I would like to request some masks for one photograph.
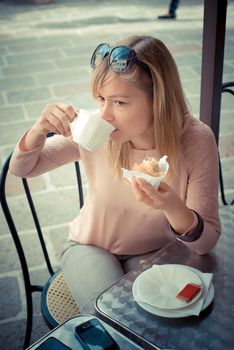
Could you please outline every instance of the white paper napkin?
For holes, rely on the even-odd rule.
[[[198,316],[200,313],[203,307],[204,302],[206,298],[210,285],[212,281],[213,275],[212,273],[204,273],[199,270],[195,269],[191,270],[197,273],[203,284],[203,290],[200,298],[195,302],[189,306],[181,308],[182,309],[172,310],[172,312],[177,314],[178,316],[183,317],[194,315]],[[144,299],[141,297],[139,293],[137,293],[137,285],[136,288],[136,295],[134,295],[134,299],[142,303],[146,303],[149,305],[153,306]],[[151,267],[153,268],[157,268],[157,266],[161,266],[156,264]],[[189,267],[185,266],[183,267],[189,269]]]
[[[138,171],[125,169],[126,168],[122,168],[123,173],[123,177],[127,178],[127,179],[130,183],[133,176],[144,179],[146,181],[150,184],[155,188],[157,189],[160,183],[165,177],[169,169],[169,165],[167,161],[168,156],[164,155],[158,162],[158,163],[160,170],[160,171],[164,172],[164,175],[162,176],[155,177]]]

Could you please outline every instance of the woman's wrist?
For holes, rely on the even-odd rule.
[[[42,136],[46,137],[49,131],[41,127],[39,123],[37,122],[31,127],[30,131],[34,133],[34,134],[38,136]]]
[[[28,131],[21,140],[19,144],[20,150],[23,151],[28,152],[26,151],[31,151],[39,146],[45,141],[46,135],[46,134],[37,132],[37,128],[35,131],[34,125],[32,128],[28,130]]]
[[[181,236],[185,234],[193,226],[194,222],[194,216],[193,211],[186,206],[183,201],[179,198],[173,205],[170,209],[164,210],[164,213],[171,227],[173,227],[176,232]]]
[[[194,211],[191,210],[191,211],[193,215],[193,222],[189,228],[188,226],[188,229],[182,234],[181,235],[181,236],[185,236],[190,230],[197,226],[198,220],[197,216]]]
[[[200,238],[201,234],[202,235],[204,228],[204,222],[201,216],[195,211],[192,212],[196,215],[197,222],[196,225],[192,225],[192,226],[186,233],[186,234],[181,235],[177,233],[171,225],[171,228],[172,232],[181,240],[185,242],[193,242]]]

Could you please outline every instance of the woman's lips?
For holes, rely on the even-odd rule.
[[[110,134],[109,137],[112,138],[112,136],[115,137],[115,135],[119,130],[118,129],[114,129]]]

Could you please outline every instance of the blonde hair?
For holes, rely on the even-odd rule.
[[[168,155],[169,164],[172,171],[176,166],[180,134],[185,121],[185,115],[188,109],[182,88],[179,75],[176,64],[171,54],[167,48],[160,40],[150,36],[131,36],[118,43],[118,45],[128,46],[135,50],[138,59],[147,65],[148,70],[136,63],[127,73],[114,73],[108,66],[107,61],[107,57],[94,69],[92,79],[92,92],[94,97],[96,97],[100,88],[118,74],[121,74],[121,78],[133,83],[149,95],[152,102],[152,106],[154,118],[154,137],[156,154],[155,155],[158,159],[165,154]],[[129,167],[130,152],[132,147],[130,141],[121,144],[115,143],[110,140],[108,146],[110,163],[119,174],[121,171],[121,167]]]

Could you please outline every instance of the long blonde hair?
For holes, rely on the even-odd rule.
[[[140,65],[136,64],[126,73],[114,73],[108,66],[106,58],[94,69],[92,79],[92,93],[95,98],[102,85],[106,83],[118,74],[124,79],[135,84],[139,88],[149,94],[152,105],[154,120],[154,136],[156,156],[158,158],[166,154],[168,158],[171,170],[175,169],[176,166],[180,134],[185,121],[185,115],[188,109],[182,88],[179,75],[176,64],[171,54],[167,48],[160,40],[150,36],[140,36],[132,36],[125,39],[118,43],[118,45],[128,46],[134,49],[139,60],[147,64],[148,70]],[[119,174],[121,167],[129,167],[129,157],[132,146],[130,141],[122,143],[115,143],[110,140],[108,146],[110,163]]]

